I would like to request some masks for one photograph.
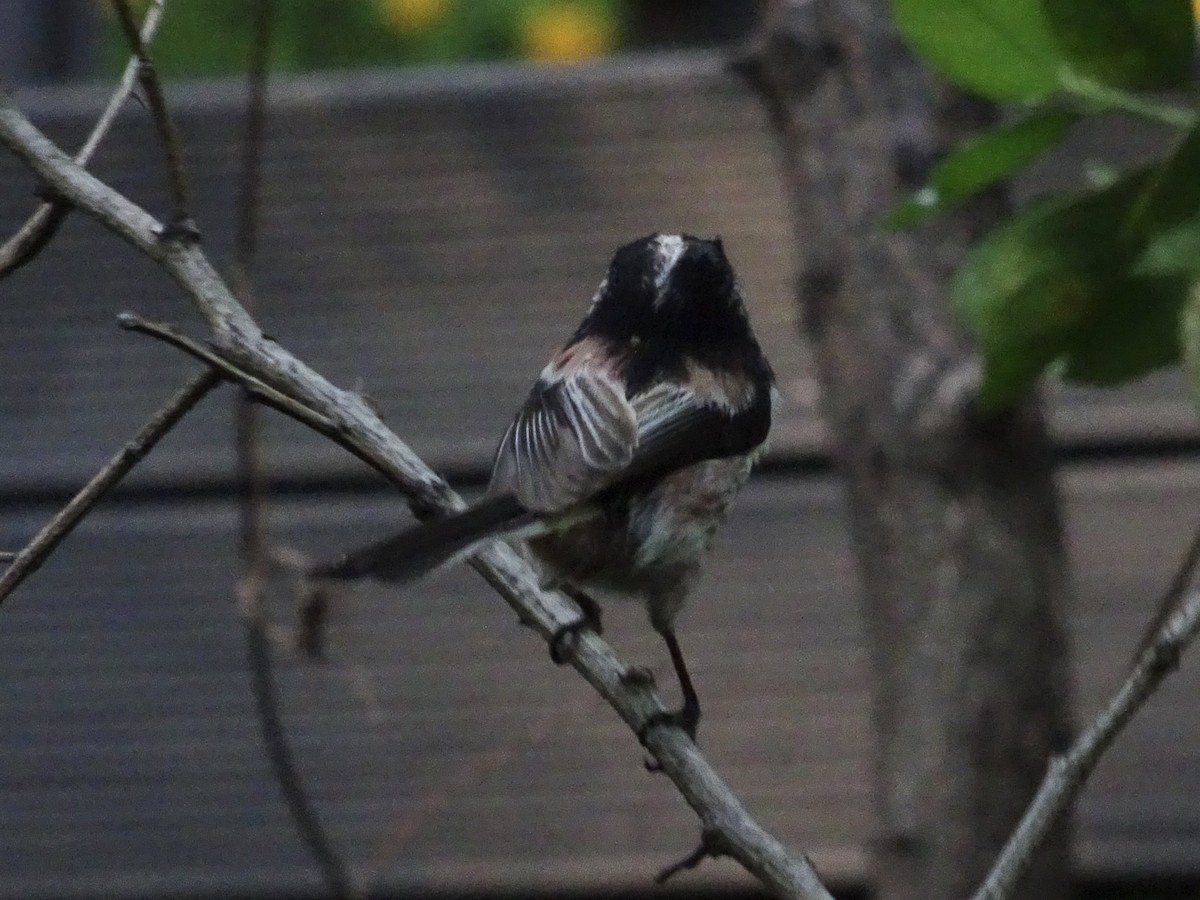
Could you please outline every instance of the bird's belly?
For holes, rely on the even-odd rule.
[[[586,590],[638,599],[651,600],[680,592],[697,569],[733,499],[750,472],[750,457],[738,457],[697,463],[665,477],[651,488],[632,492],[605,505],[600,515],[529,541],[530,548],[551,576]]]

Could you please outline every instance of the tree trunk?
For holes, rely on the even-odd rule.
[[[876,740],[874,795],[877,832],[871,844],[877,897],[890,900],[968,897],[978,885],[1043,775],[1048,760],[1069,738],[1069,663],[1062,616],[1069,588],[1049,444],[1037,397],[987,420],[973,411],[979,360],[947,303],[947,280],[968,246],[1005,208],[1004,198],[994,193],[912,234],[889,235],[877,223],[900,194],[918,184],[935,156],[993,115],[992,109],[941,85],[906,52],[889,24],[884,0],[813,0],[808,4],[776,3],[767,16],[761,39],[742,67],[764,97],[780,136],[799,249],[798,300],[804,331],[814,346],[837,462],[848,481],[851,531],[861,578],[865,627],[872,658],[871,687]],[[1018,896],[1055,899],[1068,893],[1069,826],[1063,824],[1033,863]]]

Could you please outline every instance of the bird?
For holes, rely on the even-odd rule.
[[[560,589],[580,606],[580,619],[557,630],[551,639],[551,657],[562,664],[565,639],[585,628],[601,631],[601,600],[632,599],[644,604],[651,626],[666,643],[682,696],[682,705],[646,723],[676,725],[694,739],[700,719],[700,703],[675,632],[675,622],[721,522],[767,443],[776,394],[774,374],[753,332],[737,278],[720,239],[658,232],[618,247],[580,325],[545,366],[499,443],[484,498],[465,510],[429,520],[313,569],[313,576],[336,579],[371,578],[404,583],[452,561],[466,559],[492,539],[523,541],[545,587]]]

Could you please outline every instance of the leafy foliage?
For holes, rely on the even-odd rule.
[[[1107,0],[1085,3],[1075,0],[1044,0],[1045,13],[1064,59],[1078,72],[1111,85],[1135,89],[1163,89],[1184,87],[1189,78],[1193,47],[1191,10],[1188,3],[1169,0]]]
[[[1176,227],[1161,232],[1151,240],[1137,262],[1135,269],[1139,274],[1158,275],[1189,275],[1200,277],[1200,215],[1196,215]]]
[[[1084,187],[1037,203],[996,227],[964,260],[953,286],[954,304],[979,341],[984,360],[984,380],[979,399],[982,409],[997,411],[1021,397],[1052,364],[1068,380],[1111,385],[1180,359],[1180,324],[1200,275],[1200,130],[1194,110],[1164,106],[1158,98],[1137,91],[1183,87],[1191,77],[1195,37],[1190,0],[1019,0],[991,4],[980,0],[892,0],[900,35],[934,68],[960,86],[990,99],[1025,101],[1027,109],[1021,118],[978,136],[943,159],[933,170],[926,186],[892,210],[887,225],[910,225],[1010,176],[1058,143],[1080,117],[1117,111],[1168,123],[1180,134],[1157,163],[1123,174],[1101,189]]]
[[[893,0],[893,16],[903,38],[933,67],[968,90],[996,100],[1031,100],[1047,95],[1053,90],[1060,57],[1040,0],[946,0]]]
[[[1041,156],[1061,140],[1068,129],[1079,117],[1074,111],[1052,108],[1042,108],[1015,122],[1006,124],[978,135],[939,161],[930,174],[927,185],[894,207],[884,223],[891,227],[908,227],[935,213],[945,210],[998,183]]]

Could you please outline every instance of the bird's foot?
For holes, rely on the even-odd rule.
[[[655,686],[655,677],[652,671],[649,667],[636,665],[627,667],[620,676],[620,680],[622,684],[628,687],[639,688],[646,688]]]
[[[579,591],[564,589],[565,593],[579,605],[582,614],[577,620],[560,626],[554,631],[549,640],[550,659],[557,665],[566,663],[566,639],[577,635],[585,629],[590,629],[598,635],[603,633],[601,609],[594,599]]]
[[[658,712],[647,718],[638,732],[638,739],[644,746],[650,730],[661,727],[679,728],[694,742],[696,737],[700,716],[699,703],[686,703],[678,710]],[[643,761],[645,769],[649,772],[662,772],[662,766],[655,759],[648,759]]]
[[[693,741],[695,741],[700,717],[700,710],[698,705],[686,704],[678,710],[660,711],[649,716],[639,731],[638,738],[644,745],[646,737],[651,730],[660,727],[680,728]]]
[[[567,663],[565,642],[568,637],[572,638],[591,626],[585,615],[580,618],[572,622],[559,626],[549,638],[549,652],[551,660],[558,666]]]

